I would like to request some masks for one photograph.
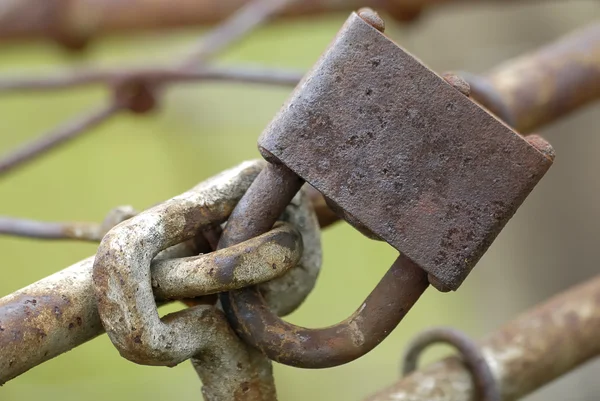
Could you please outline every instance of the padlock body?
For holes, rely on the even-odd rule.
[[[320,59],[302,81],[259,139],[259,145],[321,192],[353,219],[393,246],[432,275],[447,289],[457,289],[514,213],[553,162],[507,126],[455,89],[423,64],[353,13]]]

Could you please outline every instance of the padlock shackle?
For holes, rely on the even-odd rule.
[[[408,312],[428,286],[427,273],[407,258],[400,255],[380,282],[352,316],[335,325],[319,329],[308,329],[285,322],[272,312],[257,288],[252,287],[221,294],[221,303],[231,325],[244,340],[260,350],[273,360],[290,366],[306,368],[327,368],[348,363],[368,353],[390,334]],[[269,164],[257,177],[230,216],[219,243],[219,248],[231,246],[269,230],[304,182],[284,165]]]

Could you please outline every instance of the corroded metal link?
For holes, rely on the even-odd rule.
[[[154,207],[119,225],[107,233],[100,245],[94,264],[94,284],[99,313],[106,331],[122,356],[137,363],[152,365],[175,365],[197,354],[204,346],[204,338],[195,334],[201,330],[194,307],[181,311],[161,320],[156,310],[152,284],[161,296],[173,297],[173,291],[192,297],[194,292],[180,287],[182,280],[194,286],[194,280],[211,281],[214,290],[222,290],[228,286],[235,288],[241,285],[253,284],[251,278],[261,266],[270,267],[259,257],[240,256],[235,250],[231,255],[215,253],[214,260],[228,267],[210,277],[198,277],[191,279],[185,266],[171,277],[184,276],[177,279],[178,285],[167,284],[167,281],[151,280],[150,263],[161,250],[190,239],[197,233],[223,222],[264,163],[253,162],[225,172],[204,182],[192,190]],[[263,288],[277,313],[287,313],[295,308],[313,287],[320,267],[321,259],[318,224],[307,197],[301,194],[288,210],[287,220],[298,227],[302,238],[283,236],[271,241],[278,251],[277,260],[287,266],[299,258],[295,248],[304,240],[312,248],[304,254],[299,265],[288,274],[272,281]],[[160,272],[167,276],[170,262],[155,262]],[[239,251],[250,250],[246,244]],[[281,210],[274,218],[281,217]],[[266,276],[273,278],[272,272]]]
[[[241,342],[227,322],[219,321],[219,325],[228,327],[220,330],[219,342],[208,346],[206,350],[192,358],[192,363],[202,381],[204,398],[208,401],[246,400],[251,401],[273,401],[275,392],[270,363],[265,363],[266,356],[258,350]],[[317,220],[309,198],[305,191],[301,191],[290,203],[281,218],[299,229],[303,236],[305,248],[297,268],[289,270],[285,275],[260,285],[260,290],[269,305],[270,310],[281,316],[290,313],[300,305],[314,286],[321,263],[320,233]]]
[[[500,390],[493,373],[490,367],[477,343],[461,332],[451,328],[440,327],[427,330],[419,334],[408,346],[405,352],[403,360],[403,368],[402,372],[403,376],[407,376],[416,370],[419,357],[426,348],[437,343],[445,343],[452,346],[460,352],[460,356],[472,375],[478,400],[483,401],[501,401]]]
[[[278,318],[271,312],[262,300],[258,291],[250,289],[235,290],[232,296],[236,302],[228,304],[227,311],[246,318],[242,321],[235,320],[234,327],[243,339],[262,351],[271,359],[284,364],[304,368],[326,368],[341,365],[357,359],[369,352],[384,340],[396,327],[416,302],[428,286],[427,276],[421,269],[405,257],[400,256],[368,297],[359,307],[354,314],[345,320],[332,326],[320,329],[309,329],[293,325]]]
[[[104,328],[122,356],[135,362],[162,365],[175,365],[193,356],[203,346],[200,338],[194,334],[200,330],[197,324],[196,308],[190,308],[176,313],[178,319],[171,318],[167,324],[160,320],[151,287],[150,262],[162,250],[193,238],[198,232],[223,223],[240,196],[250,184],[261,166],[256,163],[245,163],[238,167],[224,172],[202,183],[193,189],[152,208],[117,226],[107,233],[100,244],[94,263],[93,281],[98,309]]]
[[[52,358],[102,333],[102,327],[93,295],[92,278],[93,256],[10,295],[0,299],[0,383],[13,378],[32,367]],[[302,242],[299,232],[286,223],[281,225],[264,235],[223,250],[194,257],[153,261],[151,268],[154,296],[159,300],[195,297],[273,280],[273,284],[264,285],[265,289],[272,288],[277,298],[287,299],[278,290],[277,282],[289,283],[290,278],[280,277],[283,273],[296,266],[301,259]],[[305,258],[316,258],[318,263],[305,263],[309,268],[299,282],[300,291],[292,291],[287,303],[294,303],[308,291],[304,287],[312,289],[316,276],[315,266],[320,266],[320,253],[317,246],[317,252],[307,252]],[[177,247],[177,254],[181,256],[187,254],[186,249]],[[278,300],[274,307],[286,301]],[[174,249],[169,254],[176,254]],[[296,273],[292,279],[299,277]]]
[[[161,300],[189,298],[221,292],[250,285],[255,285],[275,279],[283,274],[298,263],[302,254],[303,247],[301,234],[289,224],[280,223],[271,231],[237,246],[202,255],[179,259],[156,260],[151,263],[152,280],[151,280],[154,297]],[[203,294],[198,293],[199,288],[203,288]]]
[[[204,350],[191,359],[192,364],[202,382],[202,393],[204,401],[274,401],[276,393],[272,370],[272,365],[263,354],[242,342],[229,325],[223,313],[214,307],[204,308],[206,318],[203,322],[203,331],[211,335],[201,335],[206,341]]]
[[[321,264],[320,234],[317,219],[306,194],[302,192],[292,200],[281,219],[292,224],[278,224],[276,229],[234,247],[199,256],[193,256],[208,249],[199,248],[196,239],[180,243],[160,252],[152,262],[151,270],[154,295],[156,299],[193,297],[245,285],[257,284],[270,279],[260,287],[272,308],[279,314],[290,313],[302,302],[314,286]],[[94,295],[92,279],[93,256],[63,270],[0,299],[0,383],[10,380],[28,370],[101,334],[103,330]],[[194,190],[208,198],[230,196],[234,199],[220,199],[223,219],[229,215],[234,205],[266,163],[262,160],[243,164],[216,179],[224,181],[222,186],[200,185]],[[305,245],[301,255],[300,243]],[[259,364],[253,356],[254,364]],[[186,258],[176,260],[170,258]]]
[[[262,351],[270,358],[278,362],[294,366],[309,368],[326,368],[349,362],[367,353],[383,340],[396,326],[428,286],[426,273],[401,255],[375,289],[361,305],[355,314],[339,324],[321,329],[306,329],[284,322],[273,313],[257,288],[250,287],[222,294],[221,299],[223,307],[234,329],[246,341]],[[259,234],[270,227],[281,210],[303,183],[283,165],[268,165],[259,175],[235,208],[222,235],[219,247],[229,246]],[[267,196],[271,188],[277,188],[279,197]],[[262,198],[269,201],[261,202]]]

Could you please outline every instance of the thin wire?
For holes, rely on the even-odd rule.
[[[16,167],[26,163],[40,155],[82,135],[82,134],[99,125],[120,110],[119,106],[115,104],[109,104],[77,118],[39,138],[25,144],[1,158],[0,159],[0,174],[5,174]]]
[[[231,45],[247,35],[250,32],[277,14],[286,6],[294,0],[257,0],[248,3],[239,9],[214,29],[204,36],[201,42],[193,48],[185,59],[182,65],[185,70],[211,57],[226,47]]]
[[[99,241],[101,238],[101,224],[89,222],[45,222],[26,219],[15,218],[6,216],[0,216],[0,234],[6,234],[14,236],[43,239],[74,239],[88,241]]]
[[[304,74],[300,71],[272,68],[233,66],[203,66],[192,70],[183,70],[175,68],[125,68],[69,70],[61,71],[46,75],[40,76],[0,78],[0,93],[16,91],[38,91],[64,89],[80,86],[103,84],[109,84],[134,78],[141,81],[161,84],[170,82],[217,81],[227,81],[247,83],[257,83],[271,85],[296,85]]]

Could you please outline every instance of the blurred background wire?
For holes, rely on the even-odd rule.
[[[450,325],[478,338],[534,304],[597,273],[596,241],[600,233],[598,162],[595,149],[600,149],[599,104],[567,117],[542,132],[557,151],[555,166],[525,203],[457,294],[428,292],[384,344],[354,363],[328,370],[303,370],[275,365],[280,400],[361,399],[397,379],[398,357],[409,339],[428,326]],[[155,204],[244,159],[259,158],[255,141],[292,89],[217,82],[182,85],[169,91],[158,112],[140,119],[132,115],[119,115],[88,135],[48,156],[9,174],[0,181],[1,214],[53,221],[101,221],[108,209],[120,204],[130,204],[139,210]],[[416,23],[399,26],[382,14],[388,23],[386,33],[436,71],[460,70],[481,73],[509,58],[534,49],[600,17],[600,4],[594,0],[562,2],[511,2],[507,4],[449,4],[427,11]],[[122,359],[105,336],[38,367],[0,388],[0,400],[49,400],[157,399],[167,397],[183,401],[199,398],[196,374],[185,363],[173,369],[139,366]],[[344,223],[324,232],[324,267],[315,290],[290,321],[313,328],[332,323],[348,315],[375,284],[395,255],[390,247],[368,240]],[[132,63],[142,60],[170,61],[174,52],[182,53],[198,37],[199,29],[189,28],[176,31],[97,37],[83,54],[67,54],[61,49],[41,43],[3,43],[0,73],[42,72],[53,66],[81,63],[109,66],[117,62]],[[305,70],[313,64],[348,15],[347,12],[274,22],[256,32],[217,59],[224,64],[234,62]],[[66,119],[99,103],[106,95],[103,88],[84,88],[60,92],[0,94],[0,149],[3,153]],[[4,274],[0,282],[0,294],[4,295],[92,254],[97,245],[0,237]],[[528,397],[532,400],[595,400],[600,387],[598,361]],[[425,363],[446,354],[444,349],[426,353]]]

